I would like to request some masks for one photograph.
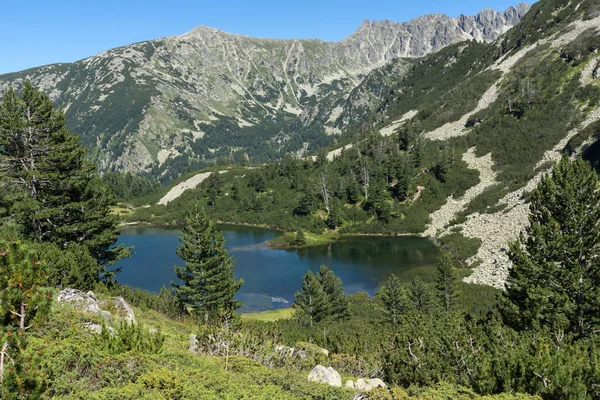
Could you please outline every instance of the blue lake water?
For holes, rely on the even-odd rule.
[[[417,274],[428,280],[432,278],[440,251],[429,240],[416,237],[373,237],[359,236],[345,237],[333,244],[298,250],[282,250],[268,248],[264,242],[277,236],[278,232],[270,230],[243,226],[219,225],[226,240],[226,248],[235,261],[235,276],[244,279],[244,283],[237,296],[245,303],[240,312],[253,312],[290,306],[294,298],[294,293],[300,289],[302,276],[309,270],[317,272],[321,265],[327,265],[344,283],[344,288],[347,293],[366,291],[372,296],[380,285],[392,272],[407,282]],[[173,270],[174,265],[184,266],[174,250],[180,245],[179,237],[182,232],[178,228],[127,227],[122,230],[119,242],[129,246],[135,246],[135,254],[128,259],[120,261],[118,265],[123,270],[116,277],[120,283],[154,292],[178,280]],[[273,301],[275,297],[284,299],[290,303]]]

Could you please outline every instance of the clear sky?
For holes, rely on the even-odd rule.
[[[355,31],[364,19],[403,22],[427,13],[444,13],[453,17],[463,14],[472,15],[484,8],[492,8],[502,11],[512,5],[518,4],[519,0],[465,0],[461,1],[433,0],[290,0],[277,1],[255,0],[101,0],[0,0],[0,74],[52,63],[76,61],[112,48],[140,41],[181,34],[199,25],[209,26],[230,32],[259,37],[280,38],[318,38],[330,41],[340,40]]]

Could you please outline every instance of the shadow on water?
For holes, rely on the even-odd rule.
[[[392,272],[405,281],[411,281],[417,274],[428,280],[432,279],[436,261],[441,251],[429,240],[417,237],[345,237],[332,244],[297,250],[280,250],[268,248],[264,243],[280,234],[276,231],[244,226],[220,225],[225,237],[227,250],[236,261],[235,276],[244,279],[244,284],[237,296],[245,303],[242,312],[250,312],[287,307],[293,302],[295,292],[300,289],[302,276],[309,270],[317,272],[321,265],[326,265],[342,279],[346,293],[366,291],[372,296],[380,285]],[[175,254],[175,248],[180,245],[179,236],[181,231],[177,228],[129,227],[123,229],[119,242],[129,246],[135,246],[135,255],[119,262],[122,272],[116,276],[121,283],[151,291],[158,291],[163,285],[168,286],[177,279],[172,266],[184,264]]]

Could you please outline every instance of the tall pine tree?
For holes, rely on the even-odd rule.
[[[185,226],[180,239],[182,243],[177,250],[177,254],[185,263],[184,267],[175,267],[175,271],[179,279],[183,280],[183,285],[174,285],[177,294],[183,303],[193,308],[194,314],[208,322],[222,322],[221,317],[229,318],[235,310],[241,306],[241,301],[233,299],[243,283],[243,280],[237,280],[234,276],[234,262],[227,252],[224,247],[225,241],[222,233],[216,229],[215,223],[208,218],[200,203],[196,201],[192,205],[185,219]]]
[[[446,311],[449,311],[454,304],[458,295],[457,288],[457,280],[453,265],[452,256],[448,253],[444,253],[439,262],[435,274],[436,289],[438,290],[438,297],[443,306]]]
[[[312,271],[308,271],[303,277],[301,290],[295,294],[295,301],[292,306],[296,309],[296,316],[301,323],[311,326],[325,319],[329,314],[329,309],[327,301],[327,296],[319,279]]]
[[[416,276],[411,283],[410,288],[408,293],[408,297],[414,308],[418,311],[427,311],[431,304],[431,294],[428,288],[420,276]]]
[[[119,236],[118,217],[111,215],[109,207],[115,203],[113,194],[95,173],[93,165],[84,160],[86,149],[81,146],[79,140],[66,129],[63,111],[55,108],[47,95],[34,89],[29,82],[24,82],[21,98],[12,88],[7,91],[0,103],[0,200],[5,222],[12,220],[22,227],[26,237],[39,242],[53,242],[63,248],[72,243],[84,244],[101,265],[109,264],[128,255],[129,251],[121,246],[113,247]]]
[[[322,265],[318,276],[327,300],[329,318],[340,319],[348,318],[349,316],[348,302],[347,297],[343,290],[343,284],[341,279],[335,275],[333,271],[329,270],[326,266]]]
[[[408,308],[408,303],[406,290],[402,285],[401,281],[393,274],[392,274],[380,290],[380,294],[385,308],[386,313],[390,321],[395,325],[399,323],[400,316],[406,312]]]
[[[530,225],[517,241],[511,244],[509,256],[513,264],[506,285],[506,290],[501,297],[501,310],[506,322],[520,329],[533,329],[545,326],[557,331],[572,332],[580,336],[587,336],[600,325],[600,190],[598,176],[586,161],[579,159],[572,161],[565,155],[554,167],[552,173],[545,176],[531,196],[529,221]]]

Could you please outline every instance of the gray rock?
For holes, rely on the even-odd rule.
[[[196,353],[198,349],[198,344],[197,337],[194,333],[190,335],[188,351],[192,353]]]
[[[156,328],[150,328],[149,331],[149,333],[157,333],[158,331],[158,329]]]
[[[368,386],[370,385],[371,387],[376,388],[385,388],[389,387],[380,379],[378,378],[374,378],[372,379],[366,379],[366,382]]]
[[[359,390],[369,390],[372,388],[370,387],[367,389],[367,384],[365,380],[361,378],[362,379],[358,379],[355,383],[355,388]]]
[[[86,322],[81,325],[91,333],[96,334],[100,334],[102,331],[102,325],[96,323],[90,322]],[[106,328],[109,332],[110,336],[114,336],[115,332],[114,328],[107,326]]]
[[[105,310],[101,310],[101,314],[104,319],[107,323],[111,323],[112,321],[112,317],[110,312]]]
[[[361,378],[354,383],[352,387],[358,390],[365,391],[369,391],[376,388],[386,388],[388,387],[381,379],[377,378],[369,379],[365,379]],[[346,387],[349,387],[348,384],[353,382],[349,380],[346,384]]]
[[[84,141],[93,145],[91,151],[103,149],[97,166],[103,171],[115,169],[132,172],[150,172],[157,163],[169,168],[166,161],[180,155],[194,155],[194,142],[205,136],[200,126],[214,123],[223,116],[215,110],[226,108],[239,128],[262,124],[282,115],[292,121],[277,139],[285,141],[295,134],[295,124],[309,125],[313,120],[332,129],[335,122],[326,120],[338,106],[345,103],[363,77],[398,58],[424,56],[451,44],[468,39],[492,40],[518,22],[529,6],[520,5],[501,12],[486,9],[474,16],[449,17],[442,14],[427,15],[407,22],[366,21],[350,36],[338,42],[328,42],[321,40],[277,40],[236,35],[206,27],[198,27],[183,35],[137,43],[112,49],[80,61],[33,68],[18,74],[0,75],[0,96],[10,86],[21,87],[25,78],[49,94],[51,99],[63,105],[72,104],[66,109],[67,119],[76,123],[76,130],[84,133]],[[108,128],[100,128],[98,122],[104,118],[109,107],[125,107],[134,98],[143,103],[128,114],[128,118],[116,121]],[[369,97],[381,95],[377,84],[377,93],[366,92],[354,101],[368,109]],[[119,131],[128,139],[123,142],[109,140]],[[147,143],[154,143],[161,151],[154,152]],[[224,141],[223,147],[232,146],[232,142]],[[309,102],[301,99],[316,96]],[[126,90],[132,96],[121,96]],[[294,150],[299,150],[305,145],[298,145]],[[173,98],[178,98],[175,108]]]
[[[67,288],[59,293],[57,297],[57,303],[66,303],[71,305],[78,310],[82,312],[97,313],[101,313],[101,309],[96,299],[88,295],[77,289]]]
[[[354,382],[351,380],[347,380],[344,386],[347,388],[349,388],[354,389],[355,387]]]
[[[121,297],[117,297],[113,299],[113,304],[117,311],[119,315],[123,317],[127,322],[132,323],[136,323],[135,315],[132,309],[125,300]]]
[[[342,387],[342,382],[341,377],[337,371],[331,367],[327,368],[321,365],[318,365],[310,371],[308,376],[308,380],[313,382],[326,383],[331,386]]]

